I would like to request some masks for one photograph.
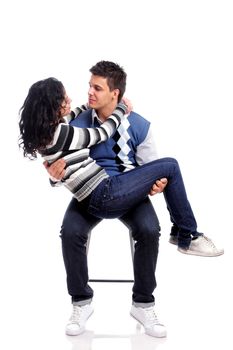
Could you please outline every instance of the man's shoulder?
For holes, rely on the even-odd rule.
[[[150,127],[150,123],[147,119],[143,117],[139,114],[135,112],[131,112],[129,116],[128,115],[128,119],[130,126],[130,127],[128,130],[131,136],[131,140],[135,140],[136,144],[139,144],[143,142],[147,135]]]
[[[129,114],[128,118],[129,120],[129,121],[133,123],[135,122],[146,125],[149,125],[150,123],[146,118],[137,113],[133,111]]]
[[[148,130],[150,126],[150,122],[145,118],[141,116],[141,115],[137,113],[132,111],[129,115],[128,118],[129,123],[131,128],[137,131],[144,130]]]

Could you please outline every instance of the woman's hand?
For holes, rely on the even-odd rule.
[[[122,102],[126,105],[127,109],[127,114],[128,114],[133,110],[133,106],[131,101],[125,97],[123,97],[122,100]]]

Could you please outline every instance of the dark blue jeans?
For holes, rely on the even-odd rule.
[[[153,293],[156,286],[156,282],[155,273],[158,253],[160,230],[159,222],[153,207],[147,196],[123,215],[119,216],[119,220],[130,230],[135,241],[134,268],[133,302],[137,304],[154,304],[154,298]],[[63,256],[67,277],[67,287],[73,302],[84,303],[93,298],[93,291],[88,282],[88,270],[86,250],[86,245],[88,234],[101,220],[87,211],[89,204],[89,199],[79,202],[75,199],[72,199],[68,207],[64,217],[61,230],[62,248]],[[121,264],[120,253],[119,251],[119,260],[115,264]]]
[[[101,182],[91,195],[89,205],[88,212],[97,217],[102,218],[114,218],[122,216],[147,197],[150,190],[155,181],[164,177],[168,179],[168,183],[163,193],[165,198],[168,210],[170,214],[171,220],[179,229],[178,242],[179,247],[186,248],[190,245],[192,237],[198,235],[197,228],[197,224],[194,215],[187,197],[185,188],[178,162],[172,158],[164,158],[145,164],[134,169],[116,176],[112,176]]]

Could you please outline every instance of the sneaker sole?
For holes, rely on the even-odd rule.
[[[186,250],[178,247],[177,249],[180,253],[188,255],[192,255],[204,257],[215,257],[220,256],[224,254],[224,250],[223,252],[219,252],[214,254],[207,254],[199,252],[197,252],[190,250]]]
[[[82,335],[80,334],[84,333],[85,329],[85,327],[81,328],[80,327],[79,331],[72,331],[66,330],[65,334],[69,336],[73,336]]]

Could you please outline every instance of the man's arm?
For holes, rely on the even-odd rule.
[[[136,156],[136,160],[139,165],[142,165],[155,160],[158,159],[158,156],[154,139],[152,131],[150,126],[146,137],[144,141],[137,147]],[[162,179],[156,181],[156,182],[152,187],[149,193],[152,196],[163,191],[167,184],[167,180],[166,178],[162,178]]]
[[[61,159],[59,159],[55,162],[50,165],[49,165],[48,161],[44,161],[43,164],[48,173],[49,173],[51,181],[54,183],[58,182],[64,177],[65,173],[66,162],[65,161],[62,157]]]
[[[64,177],[65,173],[65,169],[66,163],[64,159],[60,159],[50,165],[46,160],[43,164],[45,167],[50,176],[51,181],[55,183],[58,182]],[[167,183],[167,179],[166,178],[162,178],[162,179],[156,181],[156,182],[152,187],[149,194],[152,196],[163,191]]]
[[[147,135],[143,142],[142,142],[137,146],[137,150],[135,156],[136,160],[139,165],[142,165],[150,162],[155,160],[159,158],[158,155],[154,138],[152,131],[151,125],[150,124]]]

